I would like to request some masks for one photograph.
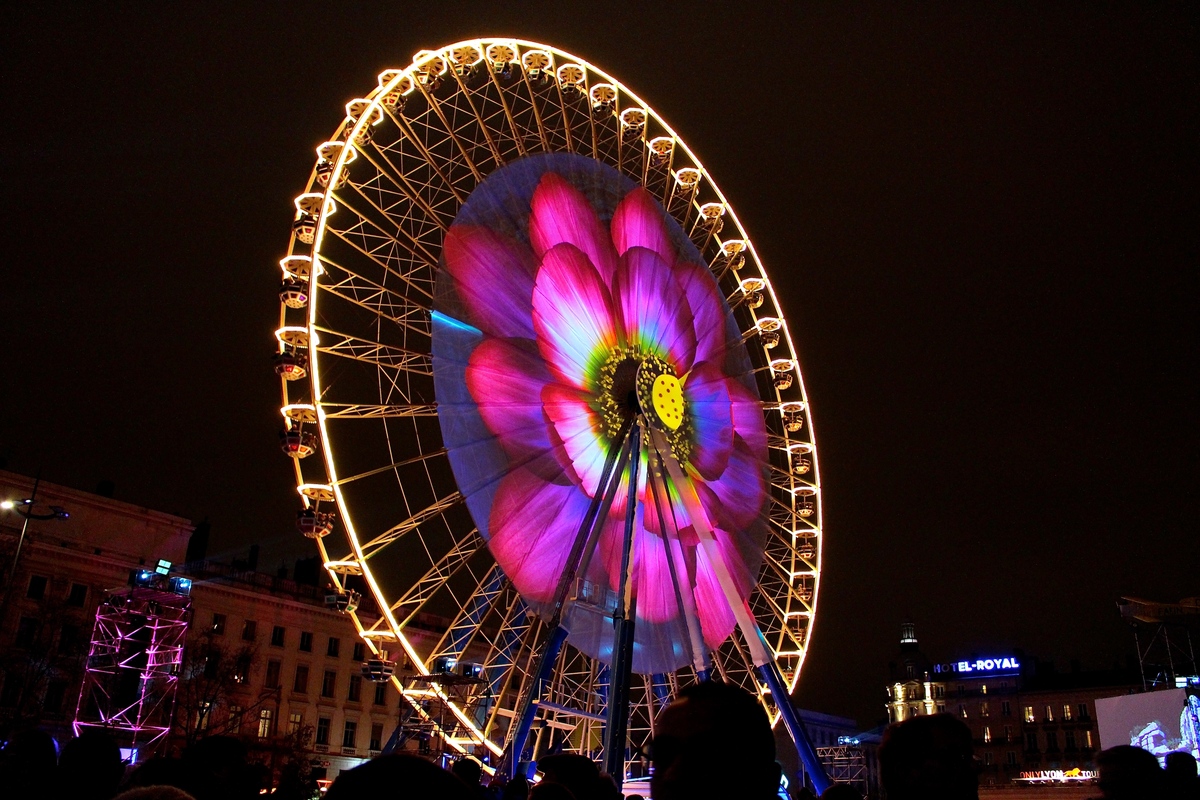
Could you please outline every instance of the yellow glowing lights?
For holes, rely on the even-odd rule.
[[[275,331],[276,338],[281,344],[296,348],[305,348],[309,346],[310,339],[307,327],[299,326],[283,326]]]
[[[652,392],[654,409],[660,420],[671,430],[677,430],[683,421],[685,407],[681,383],[675,376],[663,374],[657,377],[654,382]]]
[[[317,419],[317,415],[315,407],[310,404],[296,403],[286,405],[281,408],[281,413],[285,418],[294,422],[303,423],[314,423]]]

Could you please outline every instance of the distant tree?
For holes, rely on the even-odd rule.
[[[249,687],[250,677],[259,660],[257,646],[247,643],[231,646],[208,630],[189,638],[184,651],[176,696],[175,726],[188,746],[207,735],[235,735],[248,732],[245,726],[252,725],[257,730],[259,712],[266,702],[278,699],[278,687],[269,687],[255,691]],[[231,713],[230,706],[238,705],[239,712]]]
[[[83,632],[84,622],[73,609],[67,609],[62,601],[46,600],[35,615],[23,614],[18,617],[16,634],[12,646],[0,652],[0,729],[8,731],[37,726],[45,719],[59,716],[65,711],[63,707],[71,698],[65,694],[65,687],[76,686],[87,650],[87,641]]]

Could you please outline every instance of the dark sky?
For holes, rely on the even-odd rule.
[[[473,36],[508,35],[544,41],[593,61],[639,93],[690,143],[737,210],[782,294],[815,412],[824,487],[827,545],[819,615],[799,698],[804,706],[872,721],[882,713],[882,686],[903,618],[915,620],[924,648],[938,657],[1022,647],[1031,654],[1107,667],[1133,648],[1112,601],[1123,592],[1169,600],[1200,593],[1197,523],[1197,271],[1200,78],[1196,6],[1156,4],[771,5],[776,10],[700,10],[699,4],[289,3],[271,4],[24,4],[8,9],[3,27],[3,260],[0,269],[0,450],[9,468],[88,489],[108,477],[122,499],[212,522],[218,555],[263,542],[265,567],[308,552],[293,529],[294,489],[276,441],[279,393],[269,362],[278,307],[275,293],[293,205],[312,167],[313,150],[339,123],[345,101],[371,90],[381,69],[409,64],[413,52]]]

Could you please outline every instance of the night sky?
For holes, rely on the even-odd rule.
[[[3,27],[3,244],[0,271],[0,452],[10,469],[86,489],[111,478],[118,498],[214,524],[213,556],[230,557],[261,541],[264,569],[311,552],[292,526],[296,504],[289,464],[277,447],[279,388],[271,369],[279,271],[293,208],[321,143],[342,119],[344,103],[373,89],[378,71],[409,64],[413,53],[476,35],[541,40],[590,60],[642,95],[692,146],[738,212],[783,297],[813,407],[825,493],[826,555],[818,619],[798,698],[803,706],[873,722],[883,714],[883,686],[904,618],[914,620],[924,650],[937,657],[1011,651],[1108,668],[1133,649],[1113,602],[1121,593],[1171,601],[1200,594],[1200,538],[1197,534],[1197,305],[1200,70],[1197,7],[1178,4],[771,5],[776,11],[698,11],[698,4],[292,3],[271,4],[21,4],[8,9]]]

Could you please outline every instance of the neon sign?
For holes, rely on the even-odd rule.
[[[1099,773],[1093,770],[1085,770],[1078,768],[1067,770],[1050,770],[1022,772],[1016,780],[1034,783],[1061,783],[1094,781]]]
[[[934,673],[979,674],[989,673],[994,674],[1019,672],[1021,666],[1019,660],[1015,657],[1001,657],[996,656],[988,658],[980,658],[972,660],[964,660],[942,664],[935,664],[933,669]]]

